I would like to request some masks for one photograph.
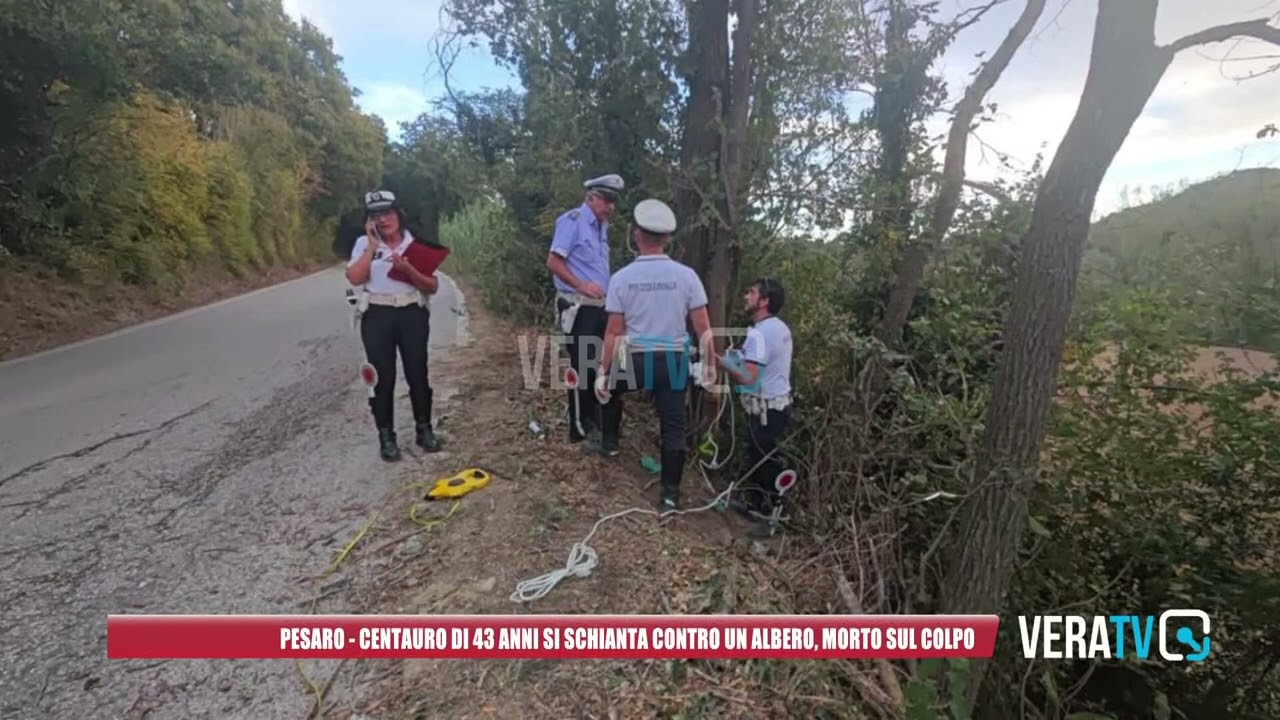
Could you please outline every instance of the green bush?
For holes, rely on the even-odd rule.
[[[502,316],[526,323],[540,324],[553,322],[554,296],[551,273],[545,266],[549,244],[520,238],[509,213],[499,202],[486,199],[469,205],[442,224],[440,230],[441,242],[452,249],[448,265],[476,285],[485,306]]]
[[[242,276],[250,270],[262,266],[264,254],[254,234],[253,221],[254,189],[243,154],[228,142],[212,142],[205,145],[210,186],[210,201],[205,220],[214,245],[225,267],[236,276]]]
[[[104,103],[87,112],[79,103],[71,103],[55,116],[54,136],[68,151],[36,178],[37,193],[61,199],[50,224],[61,228],[66,241],[80,248],[79,259],[97,256],[97,260],[70,268],[82,274],[104,273],[127,283],[175,288],[183,282],[182,270],[188,263],[208,256],[213,249],[204,220],[209,201],[207,168],[193,124],[182,108],[141,91],[129,102]]]

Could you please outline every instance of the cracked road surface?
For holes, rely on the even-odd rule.
[[[378,460],[376,438],[356,370],[362,357],[343,295],[346,284],[338,268],[76,345],[0,364],[0,586],[0,718],[304,718],[312,705],[294,661],[107,661],[106,615],[120,613],[305,613],[318,588],[311,583],[375,509],[376,501],[395,485],[394,468]],[[433,301],[431,344],[433,365],[463,332],[460,293],[446,277]],[[415,454],[402,372],[398,366],[396,418],[406,455]],[[310,679],[323,686],[336,662],[306,664]],[[434,376],[437,404],[447,391]]]

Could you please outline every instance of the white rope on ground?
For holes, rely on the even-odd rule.
[[[675,515],[691,514],[716,509],[723,500],[728,497],[736,486],[748,477],[777,451],[776,447],[767,454],[709,503],[700,507],[684,510],[672,510],[660,513],[646,508],[634,507],[600,518],[583,540],[572,546],[565,566],[541,576],[520,582],[510,598],[514,603],[531,602],[545,597],[561,581],[569,577],[587,577],[598,564],[598,553],[587,544],[605,522],[634,513],[654,515],[660,519]],[[707,478],[700,464],[699,471]]]

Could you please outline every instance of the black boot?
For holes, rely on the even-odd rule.
[[[687,453],[683,451],[665,451],[661,452],[661,486],[659,502],[659,512],[663,513],[678,509],[681,480]]]
[[[433,405],[433,390],[429,388],[425,391],[425,396],[422,408],[416,408],[418,417],[415,424],[416,434],[415,443],[429,453],[438,452],[441,448],[439,441],[434,433],[431,420]]]
[[[761,540],[770,538],[781,532],[781,521],[784,515],[783,504],[783,498],[775,491],[767,489],[763,491],[764,499],[762,503],[754,526],[748,535],[754,539]]]
[[[380,453],[383,460],[389,462],[398,461],[401,457],[400,449],[398,448],[396,435],[393,429],[389,428],[380,428],[379,435],[381,449]]]
[[[599,432],[587,439],[586,450],[607,458],[617,457],[620,453],[620,429],[622,416],[621,397],[616,396],[611,399],[609,403],[598,407],[598,420]]]
[[[416,426],[416,444],[427,452],[432,453],[439,452],[441,448],[440,443],[434,433],[430,423],[418,423]]]
[[[619,441],[616,437],[612,438],[603,436],[602,434],[594,434],[587,439],[584,446],[587,451],[608,458],[617,457],[620,453]]]

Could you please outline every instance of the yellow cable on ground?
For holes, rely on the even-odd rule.
[[[309,718],[316,717],[322,712],[323,704],[323,692],[319,686],[307,675],[300,660],[295,660],[296,669],[303,681],[304,687],[304,691],[315,696],[315,705],[307,717]]]
[[[368,531],[381,514],[381,509],[371,517],[357,533],[338,554],[334,561],[322,576],[326,577],[333,573],[346,558],[349,554]]]
[[[357,533],[339,552],[333,562],[321,577],[327,577],[335,571],[364,537],[383,512],[381,508],[368,519]],[[308,716],[310,718],[319,717],[323,712],[324,696],[328,690],[320,688],[307,674],[300,661],[295,660],[295,667],[303,682],[305,691],[315,697],[315,704]],[[411,521],[424,528],[429,528],[444,522],[453,516],[461,505],[461,499],[453,499],[449,512],[443,517],[424,519],[417,517],[417,509],[422,500],[416,498],[409,507],[408,516]],[[437,485],[437,481],[418,481],[402,486],[400,490],[420,490]],[[320,598],[313,598],[310,612],[314,614],[316,604]],[[329,682],[330,685],[337,674],[336,670]],[[381,502],[385,502],[388,493]]]
[[[443,517],[432,518],[425,520],[418,518],[416,513],[418,507],[423,501],[419,500],[415,500],[409,508],[409,519],[413,522],[423,527],[432,527],[442,523],[451,517],[457,510],[461,503],[460,499],[455,499],[451,504],[449,512]]]
[[[382,511],[380,508],[361,528],[353,538],[339,552],[334,561],[321,577],[327,577],[337,570],[354,548],[360,542],[380,516]],[[431,527],[441,523],[453,516],[460,504],[460,499],[455,499],[449,511],[444,517],[425,520],[421,519],[417,516],[417,509],[422,500],[416,499],[410,506],[408,514],[411,521],[422,527]],[[416,481],[400,487],[401,490],[421,490],[435,486],[439,481]]]

